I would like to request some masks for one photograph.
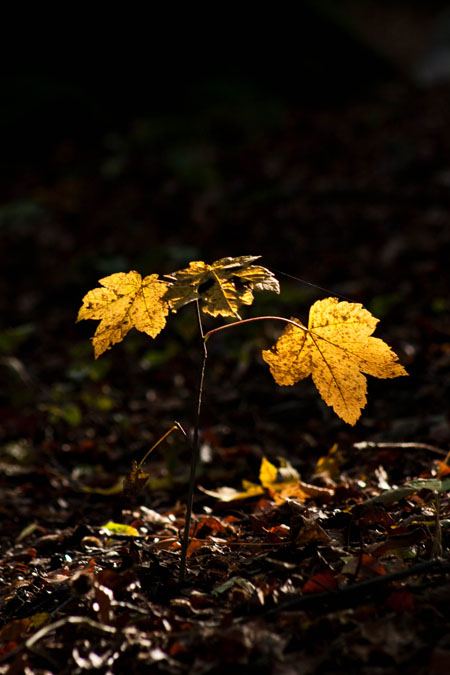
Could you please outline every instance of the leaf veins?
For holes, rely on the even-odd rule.
[[[131,271],[127,273],[115,273],[98,281],[103,286],[89,291],[83,299],[83,303],[78,315],[77,321],[85,319],[95,319],[101,320],[92,339],[96,358],[115,344],[123,340],[132,327],[155,338],[165,326],[168,306],[163,297],[167,290],[168,284],[160,280],[156,274],[148,276],[143,279],[137,271]]]
[[[364,373],[380,378],[392,378],[408,374],[399,363],[397,356],[385,342],[378,338],[370,337],[379,321],[358,303],[339,302],[337,298],[327,298],[317,302],[311,307],[308,328],[299,328],[290,323],[271,350],[263,350],[263,358],[268,364],[275,381],[280,385],[292,385],[310,375],[322,398],[346,422],[354,426],[367,402],[367,381]],[[298,319],[292,318],[295,322],[302,326]]]
[[[201,261],[192,261],[187,268],[177,271],[166,277],[171,283],[169,288],[164,298],[169,304],[170,308],[175,312],[188,303],[199,300],[203,311],[213,316],[235,317],[240,318],[238,312],[241,305],[251,305],[253,301],[253,290],[269,290],[279,293],[279,283],[272,273],[264,267],[250,264],[261,256],[241,256],[222,258],[209,265]]]

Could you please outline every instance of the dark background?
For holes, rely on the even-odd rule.
[[[83,295],[108,273],[136,269],[143,274],[171,272],[198,258],[208,262],[226,255],[262,254],[262,264],[325,288],[326,292],[280,275],[282,297],[259,298],[249,313],[297,314],[306,319],[309,304],[320,297],[337,294],[366,305],[382,320],[380,334],[394,347],[411,373],[410,381],[371,383],[372,401],[361,424],[372,431],[447,442],[448,347],[449,161],[449,73],[445,71],[448,40],[446,2],[348,2],[300,2],[296,15],[282,9],[252,12],[226,6],[195,12],[170,7],[145,16],[133,8],[105,16],[82,14],[28,17],[26,22],[11,22],[3,49],[0,118],[1,157],[0,226],[3,403],[5,420],[20,410],[48,411],[61,389],[60,418],[68,405],[89,416],[89,406],[82,398],[83,386],[93,387],[89,341],[95,325],[74,323]],[[253,331],[217,343],[219,365],[211,366],[211,380],[219,384],[227,371],[231,397],[243,392],[253,403],[250,427],[262,420],[279,396],[273,424],[310,425],[313,433],[324,433],[323,422],[338,425],[339,434],[349,434],[305,384],[302,407],[296,408],[299,390],[275,390],[257,354],[275,334],[269,327],[259,339]],[[129,336],[130,347],[120,346],[103,357],[107,385],[99,374],[95,387],[112,386],[115,407],[135,396],[144,400],[149,381],[176,394],[171,379],[190,366],[192,334],[188,309],[151,347],[142,336]],[[204,424],[227,417],[213,403]],[[4,435],[22,436],[21,419]],[[176,352],[174,359],[164,351],[168,342]],[[246,426],[246,406],[239,424]]]
[[[447,3],[313,0],[296,4],[296,12],[216,4],[205,9],[121,7],[115,12],[67,5],[49,14],[23,7],[13,20],[2,15],[0,103],[0,554],[0,663],[16,672],[78,672],[94,667],[134,673],[152,663],[152,672],[228,672],[230,663],[240,672],[318,672],[442,673],[448,669],[448,585],[435,557],[448,554],[449,497],[426,490],[394,503],[365,501],[412,479],[445,476],[444,458],[450,447],[450,290],[450,17]],[[310,304],[331,294],[362,303],[381,321],[376,333],[393,347],[410,376],[389,380],[368,379],[368,403],[354,428],[344,423],[321,400],[310,378],[292,387],[277,387],[260,355],[279,336],[278,322],[255,322],[210,336],[200,427],[201,458],[194,498],[195,527],[185,583],[179,583],[179,537],[184,525],[191,450],[178,430],[162,442],[143,466],[150,478],[140,494],[123,494],[123,479],[176,420],[191,431],[200,358],[194,305],[181,309],[155,340],[136,331],[95,361],[90,340],[96,323],[75,321],[84,295],[105,275],[135,269],[143,275],[176,271],[191,261],[259,253],[281,281],[281,294],[259,293],[243,316],[274,314],[306,320]],[[295,496],[277,507],[268,496],[225,504],[196,488],[241,487],[242,479],[257,482],[263,456],[278,466],[285,459],[315,488],[333,477],[332,498]],[[313,587],[338,590],[291,611],[283,611],[284,599],[308,600],[307,585],[322,571]],[[137,527],[142,536],[121,535],[112,542],[103,529],[108,521]],[[397,570],[411,577],[368,590]],[[387,445],[357,449],[364,440]],[[205,329],[221,322],[205,315]]]

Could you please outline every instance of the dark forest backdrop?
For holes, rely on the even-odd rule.
[[[342,481],[356,490],[357,479],[381,488],[379,466],[392,485],[435,472],[426,451],[361,453],[352,444],[364,441],[425,443],[448,451],[450,439],[450,364],[448,266],[450,255],[450,20],[446,2],[299,2],[295,11],[219,5],[203,10],[138,8],[92,15],[78,7],[44,17],[37,12],[4,23],[0,94],[0,450],[3,498],[1,506],[5,625],[32,616],[43,607],[59,619],[58,598],[48,590],[47,605],[32,576],[63,568],[65,552],[70,551],[73,572],[93,558],[104,571],[110,565],[104,554],[79,543],[110,519],[148,524],[148,514],[114,496],[83,492],[84,487],[109,489],[177,419],[189,427],[198,365],[194,312],[184,309],[155,341],[136,333],[95,362],[89,340],[96,326],[74,322],[83,296],[103,275],[135,269],[144,274],[171,272],[193,261],[256,253],[280,278],[282,295],[260,294],[245,316],[274,313],[306,319],[310,303],[327,295],[340,295],[363,304],[382,320],[377,334],[393,346],[411,376],[391,381],[369,381],[369,403],[356,427],[348,427],[325,407],[309,382],[288,389],[275,387],[259,355],[277,335],[272,327],[250,327],[216,338],[211,350],[201,425],[204,461],[200,473],[202,486],[211,488],[256,479],[262,455],[287,458],[310,480],[318,460],[337,442],[345,458]],[[181,529],[190,451],[172,437],[150,463],[153,482],[143,499],[147,508],[174,514]],[[408,650],[378,648],[385,667],[423,667],[426,673],[438,657],[430,642],[446,634],[445,604],[439,620],[417,613],[402,635]],[[158,551],[157,573],[148,561],[144,543],[121,557],[140,578],[150,564],[153,600],[164,606],[180,591],[174,583],[178,552]],[[265,578],[277,578],[295,564],[305,580],[325,564],[340,567],[325,545],[318,553],[279,552],[283,564],[261,563]],[[202,654],[188,629],[177,619],[186,651],[176,644],[160,672],[186,672],[196,657],[214,669],[220,651]],[[340,652],[340,627],[329,617],[329,646],[345,673],[361,654],[352,646],[371,628],[367,617],[352,615],[354,641]],[[211,571],[205,557],[191,559],[192,575],[205,574],[205,594],[235,573],[252,579],[258,555],[241,568],[230,559],[228,572]],[[312,638],[301,646],[289,621],[290,646],[276,663],[296,664],[295,649],[318,664],[323,624],[311,618]],[[258,623],[253,641],[237,631],[243,669],[254,653],[270,671]],[[68,605],[67,614],[96,616],[87,594]],[[197,513],[212,512],[214,501],[197,493]],[[6,644],[20,645],[32,632],[28,625]],[[427,538],[410,554],[428,559]],[[128,644],[121,672],[133,662],[135,652]],[[278,510],[272,523],[284,528],[285,511]],[[397,617],[388,616],[391,635],[398,629]],[[156,621],[141,630],[152,639]],[[82,667],[74,656],[66,672]],[[15,667],[36,666],[32,656]],[[25,577],[29,596],[18,593]],[[320,672],[335,672],[327,661]]]

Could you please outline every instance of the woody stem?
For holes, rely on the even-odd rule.
[[[196,303],[197,318],[200,337],[202,344],[202,358],[199,375],[193,433],[189,484],[187,502],[187,506],[182,546],[180,568],[180,580],[183,580],[185,576],[187,551],[189,543],[190,526],[193,507],[193,499],[196,473],[199,456],[199,425],[202,400],[204,376],[206,367],[207,351],[205,337],[202,324],[198,299]]]

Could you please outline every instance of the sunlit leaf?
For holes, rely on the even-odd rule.
[[[259,479],[263,487],[278,489],[281,485],[298,482],[299,478],[299,474],[290,463],[282,459],[280,461],[280,467],[278,468],[267,460],[267,458],[263,457],[260,468]]]
[[[278,468],[263,456],[259,473],[260,485],[246,480],[242,481],[242,491],[234,488],[225,486],[212,490],[200,488],[203,492],[223,502],[246,499],[263,494],[267,490],[276,504],[280,504],[289,499],[295,499],[302,502],[307,499],[318,498],[328,502],[334,492],[329,489],[308,484],[301,481],[298,472],[285,460],[281,459]]]
[[[225,486],[220,487],[215,490],[209,490],[204,488],[200,488],[202,492],[223,502],[227,502],[250,498],[264,494],[264,488],[260,485],[247,481],[243,481],[243,490],[238,490],[234,488]]]
[[[168,288],[168,284],[158,278],[156,274],[148,276],[143,279],[137,271],[131,271],[127,273],[115,273],[98,281],[103,286],[89,291],[83,299],[83,304],[79,312],[77,320],[90,319],[101,320],[92,339],[96,358],[115,344],[123,340],[132,327],[155,338],[165,326],[168,309],[167,303],[162,299]]]
[[[241,305],[251,305],[253,301],[253,290],[268,290],[279,293],[279,284],[272,272],[262,266],[252,265],[260,256],[223,257],[210,265],[200,261],[192,261],[188,267],[166,276],[171,284],[164,298],[169,304],[172,311],[176,311],[188,303],[199,300],[203,311],[213,316],[239,317],[238,311]]]
[[[290,386],[310,375],[324,401],[346,422],[353,425],[359,419],[362,408],[366,405],[367,382],[364,373],[380,378],[392,378],[407,374],[390,347],[380,339],[371,337],[378,320],[358,303],[339,302],[337,298],[328,298],[316,302],[310,309],[308,329],[289,324],[272,349],[263,351],[263,358],[268,364],[275,381],[280,385]],[[302,326],[298,319],[292,318],[294,322]]]
[[[108,534],[115,534],[131,536],[139,536],[139,533],[137,529],[131,526],[125,524],[113,522],[114,521],[109,521],[104,525],[100,528]]]
[[[333,445],[325,456],[320,457],[316,464],[315,475],[316,477],[320,477],[329,484],[334,484],[339,480],[340,474],[340,467],[343,461],[343,457],[342,453],[339,449],[337,444],[333,444]]]
[[[120,477],[115,483],[107,487],[95,486],[82,486],[82,491],[88,493],[101,495],[106,496],[112,496],[122,493],[124,480]]]

